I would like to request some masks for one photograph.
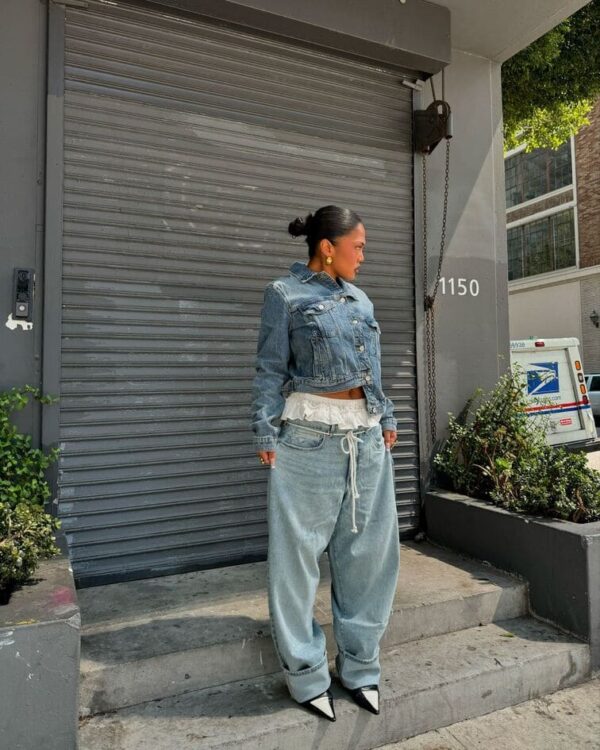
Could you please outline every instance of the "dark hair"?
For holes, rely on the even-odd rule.
[[[329,205],[319,208],[314,214],[310,213],[304,218],[299,217],[289,223],[288,232],[295,237],[306,235],[306,241],[308,245],[310,258],[314,257],[320,239],[327,239],[332,242],[337,238],[346,234],[354,229],[362,220],[354,211],[333,205]]]

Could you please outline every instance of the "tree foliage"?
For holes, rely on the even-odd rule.
[[[527,152],[537,148],[556,148],[590,121],[587,117],[600,93],[600,0],[594,0],[504,63],[502,67],[502,88],[505,150],[509,150],[525,143]]]

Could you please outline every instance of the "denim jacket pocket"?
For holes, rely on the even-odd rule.
[[[299,311],[303,320],[307,325],[311,326],[315,325],[321,336],[328,338],[339,335],[339,329],[336,320],[335,313],[335,309],[338,304],[335,300],[315,300],[300,306]]]

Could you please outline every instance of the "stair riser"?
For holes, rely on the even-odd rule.
[[[235,750],[242,744],[245,750],[304,750],[308,747],[325,747],[329,750],[368,750],[482,715],[563,689],[589,679],[590,667],[589,649],[579,648],[527,664],[525,670],[519,665],[474,675],[468,679],[407,696],[388,696],[382,700],[381,716],[369,717],[340,701],[336,701],[337,723],[328,723],[322,721],[317,730],[300,724],[292,728],[278,730],[272,734],[240,737],[234,741],[219,742],[217,737],[210,750]],[[178,745],[178,750],[193,750],[194,743]]]
[[[404,608],[392,614],[381,644],[383,649],[428,637],[459,631],[480,625],[529,615],[527,587],[526,583],[491,592],[451,599],[435,603],[429,603],[421,607]]]
[[[226,683],[257,677],[279,671],[279,666],[270,637],[263,636],[177,652],[128,663],[107,664],[103,667],[88,665],[82,660],[80,691],[80,716],[88,716],[140,703]],[[382,649],[431,636],[454,632],[479,625],[518,617],[527,614],[527,587],[518,584],[513,587],[498,589],[490,592],[428,604],[420,607],[402,608],[392,614],[382,644]],[[329,653],[332,657],[336,651],[331,625],[324,625]]]

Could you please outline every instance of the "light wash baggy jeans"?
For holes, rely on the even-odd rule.
[[[351,689],[380,682],[379,643],[390,617],[398,577],[400,557],[399,530],[396,510],[392,455],[385,448],[381,425],[342,431],[335,425],[306,420],[283,421],[276,447],[275,467],[268,471],[268,591],[271,631],[276,651],[292,698],[301,703],[327,690],[330,681],[324,633],[312,614],[319,578],[319,557],[327,549],[331,573],[331,596],[334,633],[338,648],[336,667],[342,685]]]

